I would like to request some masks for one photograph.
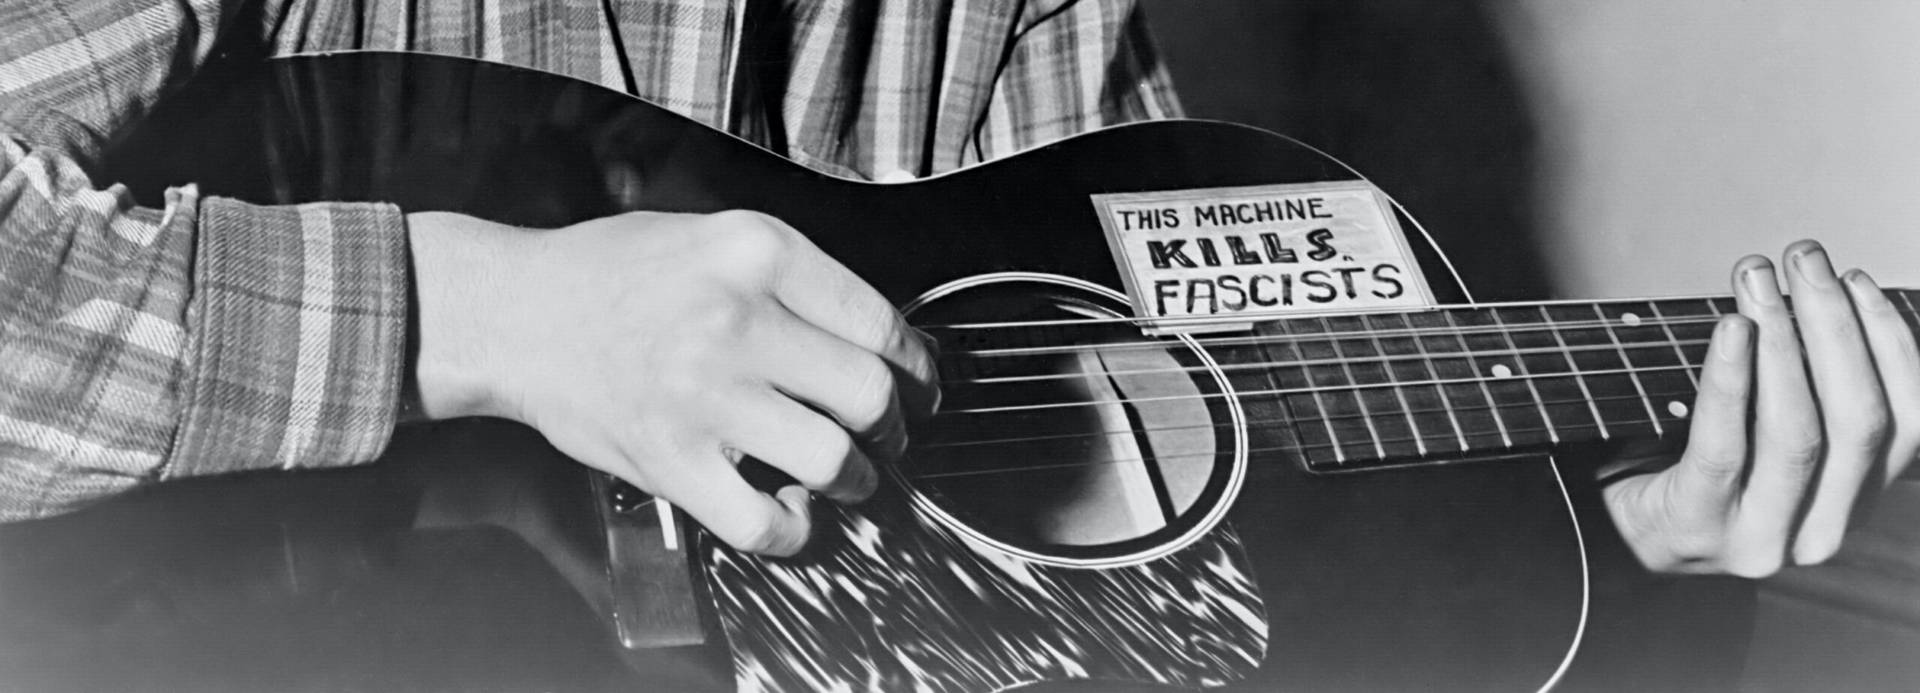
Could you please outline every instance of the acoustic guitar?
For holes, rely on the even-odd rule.
[[[103,176],[149,196],[173,183],[262,203],[381,199],[411,211],[450,210],[528,227],[553,227],[628,210],[701,212],[751,208],[786,220],[885,294],[938,341],[945,402],[866,504],[815,508],[816,537],[803,554],[786,560],[738,553],[637,491],[563,462],[526,429],[485,420],[404,432],[385,462],[336,474],[380,474],[414,456],[535,459],[602,539],[576,582],[606,580],[625,641],[642,645],[656,617],[691,625],[739,689],[996,691],[1038,682],[1247,688],[1533,690],[1554,686],[1577,658],[1593,614],[1598,538],[1576,498],[1592,471],[1567,469],[1554,455],[1582,444],[1678,436],[1685,431],[1708,333],[1731,298],[1472,304],[1441,252],[1391,200],[1346,166],[1290,138],[1222,122],[1172,121],[1107,128],[987,164],[908,184],[881,185],[826,176],[627,96],[551,74],[451,58],[396,53],[287,58],[208,77],[116,151]],[[1316,199],[1344,196],[1372,213],[1391,267],[1359,262],[1351,231]],[[1140,256],[1127,233],[1191,231],[1198,225],[1222,235],[1160,238]],[[217,482],[225,498],[245,496],[254,481]],[[164,504],[169,490],[152,488],[133,503]]]

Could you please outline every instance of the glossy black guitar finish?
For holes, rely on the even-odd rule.
[[[1581,540],[1556,470],[1542,455],[1350,474],[1311,474],[1287,451],[1293,439],[1280,424],[1250,426],[1246,478],[1224,522],[1190,545],[1139,565],[1121,568],[1072,568],[1026,563],[967,542],[917,508],[910,488],[891,483],[869,505],[815,511],[821,535],[810,552],[791,562],[759,559],[704,540],[699,561],[743,687],[995,690],[1029,682],[1073,679],[1272,688],[1533,690],[1555,679],[1573,655],[1586,618],[1587,578]],[[111,177],[148,196],[167,184],[197,182],[205,192],[257,201],[382,200],[413,210],[451,210],[524,226],[553,227],[626,210],[708,212],[743,207],[778,215],[901,305],[944,283],[996,272],[1038,272],[1117,288],[1118,276],[1088,197],[1092,194],[1343,180],[1353,174],[1282,137],[1224,123],[1170,122],[1105,130],[974,169],[907,185],[880,186],[826,177],[636,100],[557,76],[467,61],[413,55],[365,54],[280,60],[202,88],[195,108],[164,114],[110,163]],[[1286,404],[1273,396],[1241,397],[1248,421],[1285,421]],[[1432,247],[1415,248],[1437,292],[1454,297]],[[1239,391],[1271,390],[1272,382],[1255,369],[1231,376]],[[1259,353],[1221,353],[1217,358],[1258,360]]]

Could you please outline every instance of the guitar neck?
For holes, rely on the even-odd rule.
[[[1668,436],[1686,429],[1711,333],[1720,316],[1737,311],[1733,297],[1531,303],[1442,308],[1413,312],[1285,319],[1264,326],[1261,344],[1275,390],[1291,410],[1299,447],[1310,468],[1328,471],[1448,461],[1471,455],[1625,438]],[[1897,288],[1886,293],[1912,326],[1916,325],[1914,291]]]

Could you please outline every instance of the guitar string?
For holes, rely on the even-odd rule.
[[[1450,384],[1487,383],[1505,380],[1560,377],[1575,378],[1591,375],[1625,374],[1636,377],[1639,373],[1672,370],[1696,371],[1701,368],[1688,363],[1676,366],[1652,367],[1632,367],[1602,371],[1579,371],[1517,374],[1504,377],[1440,379],[1399,383],[1355,384],[1234,393],[1238,395],[1276,395],[1352,391],[1378,387],[1433,387],[1442,404],[1440,408],[1414,409],[1399,407],[1391,414],[1371,415],[1359,412],[1342,415],[1311,417],[1328,424],[1356,419],[1405,416],[1412,437],[1383,438],[1370,433],[1365,439],[1344,445],[1330,429],[1326,444],[1306,444],[1250,449],[1249,453],[1292,449],[1307,454],[1354,448],[1380,447],[1412,444],[1418,449],[1431,440],[1457,441],[1467,434],[1458,428],[1457,415],[1462,413],[1491,415],[1498,420],[1501,408],[1524,407],[1525,403],[1514,405],[1496,405],[1484,397],[1477,398],[1489,403],[1484,407],[1476,406],[1454,407],[1440,387]],[[1255,344],[1288,341],[1357,339],[1395,334],[1445,333],[1457,335],[1480,334],[1497,334],[1506,335],[1529,332],[1554,332],[1602,327],[1609,329],[1623,324],[1629,327],[1691,325],[1717,323],[1721,316],[1681,316],[1666,318],[1656,313],[1656,317],[1642,318],[1632,325],[1620,319],[1545,323],[1521,323],[1503,326],[1450,325],[1445,327],[1425,328],[1411,326],[1407,329],[1340,333],[1336,332],[1293,334],[1269,338],[1234,338],[1210,340],[1217,343],[1228,341]],[[1577,348],[1518,348],[1488,352],[1441,352],[1440,357],[1468,358],[1492,354],[1519,356],[1524,354],[1563,353],[1574,351],[1613,351],[1625,348],[1674,347],[1706,344],[1706,340],[1665,339],[1645,343],[1597,345],[1583,345]],[[1235,425],[1210,423],[1117,431],[1104,431],[934,444],[930,448],[987,445],[1001,445],[1052,439],[1088,438],[1184,429],[1217,429]],[[1693,393],[1689,390],[1681,392],[1649,392],[1644,395],[1618,395],[1548,400],[1537,396],[1530,398],[1544,407],[1554,407],[1630,400],[1651,405],[1651,400],[1671,397],[1689,398]],[[1524,435],[1546,433],[1553,439],[1558,429],[1598,429],[1601,425],[1596,418],[1593,423],[1576,422],[1558,426],[1543,411],[1540,417],[1544,427],[1505,427],[1508,432]],[[1077,463],[920,475],[915,478],[930,478],[1054,468],[1090,464],[1108,464],[1145,460],[1118,458],[1096,463]],[[1448,427],[1454,434],[1425,435],[1412,419],[1416,416],[1444,413],[1453,418]],[[1201,398],[1225,395],[1218,393],[1212,395],[1094,400],[1078,403],[1060,403],[1065,406],[1126,402]],[[1300,366],[1373,361],[1374,357],[1291,362]],[[1044,321],[1053,324],[1085,324],[1093,322],[1132,322],[1138,318],[1103,318],[1086,320]],[[1432,360],[1434,353],[1396,355],[1380,354],[1381,360]],[[1113,375],[1161,372],[1187,372],[1207,369],[1200,368],[1156,369],[1108,372]],[[1037,322],[946,326],[950,328],[1030,326]],[[1017,410],[1010,408],[988,408],[950,411],[942,414],[1003,412]],[[1179,348],[1180,344],[1170,339],[1135,343],[1160,348]],[[1298,424],[1295,419],[1251,421],[1247,425]],[[1229,364],[1221,368],[1272,367],[1285,361],[1259,364]],[[1064,378],[1096,378],[1098,373],[1060,374]],[[1155,456],[1160,459],[1188,456],[1218,454],[1211,452]],[[1079,349],[1084,352],[1115,346],[1115,342]],[[1913,316],[1919,311],[1896,308],[1904,316]],[[1615,423],[1640,424],[1639,419]],[[1648,420],[1647,424],[1657,426],[1657,421]],[[973,382],[992,382],[991,378]],[[1523,325],[1528,329],[1511,329]],[[1327,325],[1324,317],[1318,321]]]
[[[1036,471],[1083,468],[1148,461],[1148,456],[1116,458],[1098,461],[1055,463],[991,469],[925,473],[921,474],[909,473],[905,475],[910,479],[917,480],[1018,473]],[[1151,456],[1152,461],[1188,458],[1214,457],[1219,455],[1218,450],[1207,452],[1181,453]],[[1248,455],[1270,452],[1307,451],[1309,450],[1288,445],[1248,447]],[[1363,465],[1354,465],[1344,468],[1356,470],[1370,468]],[[1441,464],[1445,460],[1431,460],[1426,464]],[[1317,446],[1312,449],[1322,449],[1328,446]]]
[[[1515,373],[1506,376],[1482,377],[1438,378],[1426,380],[1380,383],[1349,383],[1233,392],[1232,396],[1285,395],[1327,393],[1356,393],[1363,390],[1371,391],[1380,388],[1394,388],[1475,384],[1495,384],[1541,378],[1569,378],[1606,375],[1633,375],[1678,370],[1684,371],[1699,370],[1700,366],[1683,364],[1586,371],[1580,373]],[[1003,413],[1144,402],[1199,400],[1226,397],[1229,393],[1219,392],[1194,395],[1167,395],[1161,396],[1050,402],[937,411],[934,418],[951,415]],[[1538,398],[1529,398],[1527,404]]]
[[[1714,323],[1728,312],[1712,314],[1681,314],[1670,316],[1640,316],[1630,319],[1618,317],[1541,320],[1530,314],[1527,321],[1499,323],[1483,323],[1451,321],[1446,324],[1420,325],[1407,321],[1405,327],[1378,328],[1369,326],[1364,329],[1347,332],[1335,331],[1288,333],[1299,336],[1335,336],[1343,334],[1378,334],[1411,333],[1458,330],[1473,333],[1498,333],[1515,326],[1596,329],[1624,326],[1630,328],[1648,324]],[[969,329],[985,331],[991,329],[1037,329],[1100,326],[1127,327],[1119,323],[1144,323],[1147,319],[1133,317],[1104,317],[1043,322],[1047,325],[1037,325],[1030,322],[982,323],[960,326]],[[1365,321],[1378,318],[1403,318],[1421,316],[1438,316],[1447,317],[1492,312],[1483,310],[1463,313],[1459,311],[1439,311],[1408,313],[1364,313],[1268,319],[1261,322],[1289,325],[1312,321],[1331,326],[1330,320],[1348,319]],[[936,330],[955,330],[961,328],[924,325],[915,325],[921,329]],[[1199,332],[1196,337],[1203,340],[1215,338]],[[1226,337],[1226,342],[1242,337]],[[1208,316],[1217,319],[1221,316]]]
[[[1445,310],[1416,313],[1368,313],[1337,316],[1314,316],[1280,319],[1277,324],[1290,324],[1307,320],[1319,322],[1325,331],[1229,337],[1193,337],[1202,346],[1265,344],[1292,339],[1307,340],[1359,339],[1371,335],[1375,337],[1413,337],[1458,335],[1463,336],[1503,335],[1564,330],[1602,329],[1610,331],[1622,326],[1628,328],[1703,325],[1715,324],[1726,314],[1720,306],[1709,303],[1715,315],[1677,315],[1669,317],[1653,306],[1648,306],[1654,313],[1651,317],[1638,316],[1631,322],[1619,317],[1587,320],[1537,321],[1530,315],[1524,321],[1493,325],[1462,323],[1450,319],[1454,312]],[[1368,329],[1342,332],[1333,330],[1327,320],[1343,318],[1358,318],[1364,323],[1373,316],[1398,317],[1437,314],[1450,318],[1448,325],[1424,326],[1409,324],[1406,328]],[[1148,322],[1145,318],[1118,316],[1114,317],[992,323],[963,323],[956,326],[920,326],[924,329],[953,329],[957,327],[980,329],[1043,326],[1073,326]],[[985,349],[953,353],[982,355],[1036,353],[1035,348]],[[1172,341],[1166,338],[1128,342],[1109,342],[1107,346],[1128,347],[1159,347]],[[1895,307],[1895,312],[1908,317],[1920,315],[1920,309]],[[1493,308],[1472,308],[1474,312],[1489,311]],[[1597,311],[1602,304],[1588,304]],[[1523,326],[1529,329],[1512,329]]]
[[[949,476],[965,476],[992,473],[1114,464],[1147,460],[1145,456],[1112,458],[1102,461],[1052,464],[995,469],[908,475],[914,478],[937,478]],[[1349,449],[1366,450],[1373,447],[1374,438],[1347,444],[1331,439],[1328,443],[1250,447],[1247,452],[1292,451],[1310,455],[1316,452],[1333,452]],[[1068,434],[1053,437],[1075,438],[1158,432],[1172,430],[1220,429],[1233,427],[1232,422]],[[1409,426],[1412,437],[1386,437],[1378,439],[1381,447],[1413,444],[1417,450],[1421,442],[1438,439],[1454,442],[1458,439],[1452,435],[1427,436],[1420,433],[1417,426]],[[1551,425],[1550,419],[1543,419],[1547,426],[1508,428],[1513,433],[1537,435],[1563,429],[1598,429],[1596,424]],[[1436,454],[1445,455],[1471,453],[1472,448],[1454,449],[1450,445],[1448,450],[1420,454],[1395,456],[1389,455],[1386,459],[1429,457]],[[1638,395],[1598,397],[1593,400],[1561,400],[1560,404],[1573,404],[1594,401],[1638,400]],[[1218,451],[1153,455],[1154,459],[1216,456]],[[1528,441],[1511,445],[1487,446],[1491,450],[1550,444],[1551,436],[1536,441]],[[1296,424],[1295,419],[1248,420],[1247,426]],[[1457,410],[1489,413],[1497,416],[1497,406],[1461,408]],[[957,447],[953,445],[932,444],[912,447],[909,451]],[[1341,419],[1364,418],[1364,414],[1351,414],[1332,418]],[[1371,459],[1380,457],[1363,451],[1359,457]],[[1424,413],[1440,413],[1446,409],[1427,409]],[[1004,439],[996,442],[1024,442],[1020,439]],[[1638,420],[1615,423],[1639,424]],[[1680,395],[1688,393],[1659,393],[1663,395]]]
[[[1535,313],[1557,308],[1601,309],[1609,307],[1645,307],[1651,311],[1659,304],[1701,303],[1713,309],[1717,315],[1727,312],[1720,304],[1738,305],[1732,295],[1649,299],[1629,299],[1586,301],[1556,301],[1527,303],[1446,304],[1401,311],[1359,312],[1324,315],[1274,316],[1254,316],[1247,322],[1294,321],[1320,319],[1469,314],[1506,310],[1524,310]],[[1214,314],[1157,318],[1119,315],[1112,316],[1040,319],[1010,321],[943,323],[914,325],[922,329],[956,330],[999,329],[1030,327],[1072,327],[1094,325],[1149,326],[1155,323],[1204,325],[1216,322],[1230,322],[1231,318]],[[1883,289],[1891,303],[1896,296],[1903,304],[1910,301],[1904,294],[1920,290],[1904,289]],[[1895,311],[1911,316],[1920,313],[1920,307],[1894,305]],[[1627,309],[1621,314],[1632,313],[1644,320],[1657,319]],[[1703,315],[1677,317],[1708,317]],[[1790,295],[1788,309],[1792,310]]]
[[[1233,428],[1234,424],[1214,422],[1210,418],[1209,423],[1093,431],[917,444],[913,448],[923,450],[986,446],[1057,440],[1061,441],[1119,435],[1189,430]],[[1403,412],[1410,417],[1446,414],[1451,417],[1461,414],[1486,414],[1497,419],[1500,411],[1527,405],[1470,404],[1453,407],[1443,395],[1440,407],[1409,408],[1389,414],[1370,415],[1361,413],[1335,414],[1321,413],[1317,416],[1248,420],[1247,425],[1296,424],[1308,421],[1346,422],[1367,418],[1402,418],[1396,415]],[[1635,393],[1565,399],[1542,400],[1543,405],[1552,407],[1571,406],[1589,403],[1640,402],[1644,399]],[[1450,419],[1445,432],[1432,435],[1419,434],[1419,424],[1409,423],[1407,429],[1415,431],[1418,441],[1441,440],[1457,441],[1459,437],[1476,437],[1494,435],[1490,432],[1469,433],[1461,429],[1457,435]],[[1564,425],[1509,428],[1510,432],[1529,434],[1545,433],[1552,429],[1599,428],[1590,413],[1586,418],[1594,423],[1576,422]],[[1659,399],[1693,396],[1692,390],[1652,391],[1646,399]],[[1616,424],[1631,425],[1656,423],[1646,417],[1640,416],[1625,420],[1614,420]]]
[[[1633,349],[1705,346],[1710,342],[1704,339],[1677,339],[1645,344],[1598,344],[1563,347],[1535,347],[1474,351],[1355,355],[1332,358],[1229,363],[1216,366],[1221,371],[1349,365],[1377,365],[1398,362],[1418,362],[1431,363],[1437,360],[1452,359],[1487,361],[1506,356],[1518,357],[1596,352],[1616,353],[1622,348]],[[1029,375],[982,377],[941,381],[942,384],[995,385],[1041,382],[1100,377],[1089,373],[1045,373]],[[1202,365],[1101,371],[1100,375],[1116,376],[1211,372],[1212,367]],[[1078,353],[1099,353],[1101,347],[1095,344]],[[1588,371],[1569,370],[1563,374],[1570,376],[1586,375]],[[1169,349],[1179,349],[1182,345],[1170,342]]]
[[[1102,466],[1156,460],[1214,457],[1222,453],[1218,449],[1214,451],[1117,457],[1096,461],[1069,462],[988,469],[906,474],[910,479],[929,479]],[[1253,446],[1246,449],[1249,454],[1268,452],[1293,452],[1308,456],[1357,448],[1365,451],[1373,447],[1374,438],[1344,446],[1336,441],[1320,444]],[[1470,454],[1472,449],[1447,450],[1423,454],[1378,456],[1367,451],[1357,456],[1363,459],[1426,460],[1424,464],[1439,464],[1450,460],[1452,454]],[[1414,430],[1414,437],[1394,437],[1377,439],[1381,447],[1411,445],[1418,447],[1426,438]],[[1549,437],[1536,441],[1527,441],[1511,445],[1489,446],[1488,451],[1551,445]],[[1551,433],[1553,426],[1525,427],[1508,430],[1525,434]],[[1249,427],[1258,424],[1289,424],[1291,420],[1248,421]],[[1162,431],[1169,427],[1112,432],[1112,434]],[[1225,428],[1234,424],[1184,426],[1179,428]],[[1368,465],[1339,465],[1349,469],[1367,469]],[[909,447],[909,458],[915,449],[929,449],[922,446]],[[1576,428],[1595,428],[1590,425],[1581,425]],[[1625,399],[1633,397],[1617,397],[1611,399]]]
[[[1451,419],[1443,432],[1431,435],[1420,432],[1421,426],[1409,417],[1406,429],[1412,436],[1353,435],[1353,442],[1342,442],[1337,434],[1329,432],[1326,443],[1305,443],[1256,450],[1295,450],[1307,454],[1360,449],[1360,458],[1377,458],[1368,449],[1377,445],[1382,448],[1410,444],[1418,450],[1428,441],[1447,441],[1448,445],[1439,454],[1468,453],[1472,446],[1454,451],[1453,445],[1469,435],[1456,427],[1459,413],[1485,414],[1504,423],[1500,411],[1519,407],[1531,417],[1534,413],[1523,405],[1452,406],[1443,394],[1441,407],[1408,411],[1410,415],[1447,414]],[[1210,423],[1098,431],[917,445],[911,449],[924,450],[1006,445],[1047,440],[1067,440],[1183,430],[1224,429],[1235,427],[1233,423]],[[1561,431],[1582,431],[1601,432],[1599,421],[1590,414],[1583,420],[1558,425],[1551,416],[1538,416],[1541,426],[1503,426],[1509,435],[1540,436],[1537,442],[1525,441],[1521,444],[1547,444],[1556,440]],[[1603,402],[1646,401],[1657,398],[1684,398],[1693,395],[1692,390],[1652,391],[1646,399],[1636,395],[1611,395],[1589,398],[1542,400],[1545,406],[1567,406]],[[1304,421],[1345,422],[1382,416],[1356,413],[1247,421],[1247,425],[1296,425]],[[1614,426],[1659,426],[1657,421],[1642,416],[1626,420],[1613,420]],[[1091,465],[1139,461],[1145,458],[1115,458],[1108,461],[1085,463]],[[1472,437],[1491,436],[1490,432],[1475,432]],[[1157,455],[1161,459],[1175,458],[1181,455]],[[1488,449],[1516,447],[1502,444]],[[1010,468],[1005,471],[1017,471],[1025,468]],[[1073,466],[1061,464],[1047,468]],[[1434,453],[1416,454],[1423,457]],[[1603,434],[1602,440],[1612,438]]]
[[[1412,339],[1431,337],[1474,337],[1557,332],[1573,330],[1605,329],[1611,332],[1617,325],[1624,325],[1630,329],[1671,327],[1704,326],[1716,324],[1722,316],[1698,316],[1678,318],[1644,318],[1634,325],[1605,321],[1550,323],[1519,323],[1504,326],[1484,325],[1463,325],[1359,330],[1348,332],[1333,331],[1224,337],[1193,337],[1201,347],[1254,346],[1296,342],[1315,342],[1354,339],[1402,337]],[[945,356],[1000,357],[1066,353],[1075,353],[1086,345],[1060,345],[1028,347],[994,347],[941,352]],[[1106,342],[1096,346],[1115,349],[1162,348],[1182,343],[1170,338]],[[1644,346],[1659,346],[1671,340],[1647,340]],[[1527,329],[1513,329],[1521,325]]]

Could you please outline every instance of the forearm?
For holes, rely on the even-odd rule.
[[[53,514],[156,479],[265,467],[313,467],[367,461],[383,447],[391,429],[406,328],[405,242],[398,211],[386,205],[253,206],[200,196],[191,187],[169,191],[165,209],[138,208],[119,187],[97,191],[73,161],[0,137],[0,315],[0,521]]]
[[[204,63],[243,0],[137,1],[109,0],[11,2],[0,21],[0,297],[0,521],[55,513],[157,479],[266,467],[309,467],[356,463],[375,457],[390,433],[404,355],[407,283],[404,223],[392,206],[353,204],[258,207],[200,196],[192,186],[167,191],[164,209],[139,208],[120,185],[97,190],[82,166]],[[265,1],[263,20],[283,10],[279,3]]]

